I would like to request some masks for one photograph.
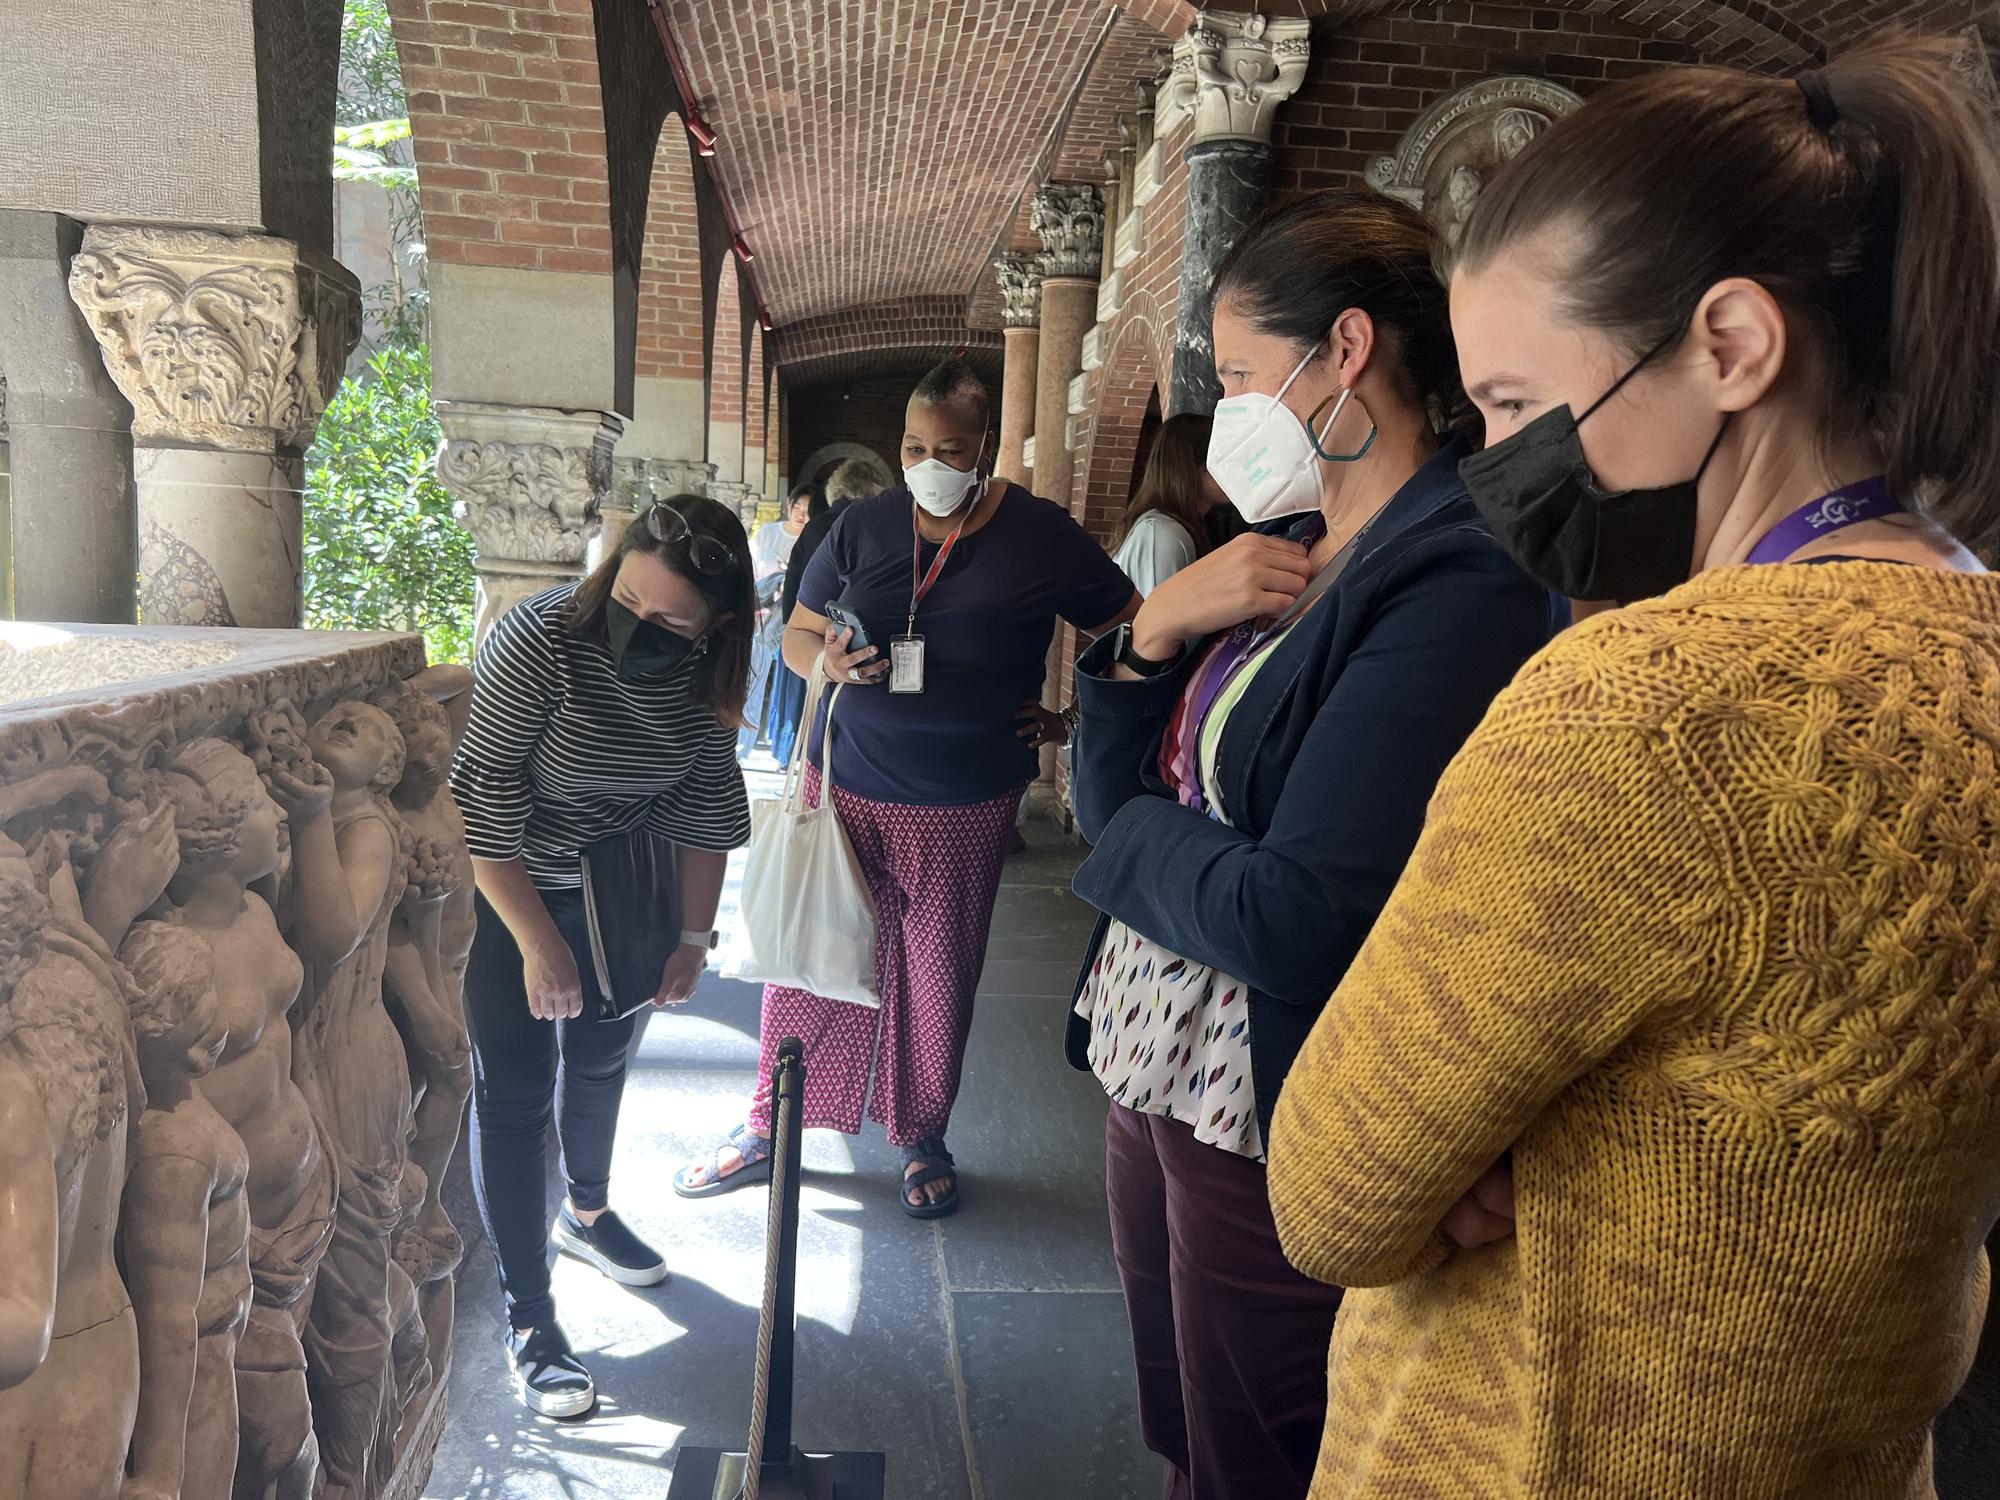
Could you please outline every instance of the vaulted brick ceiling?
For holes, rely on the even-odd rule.
[[[1058,132],[1101,45],[1128,52],[1136,36],[1158,47],[1181,7],[1158,1],[1121,7],[1106,0],[669,0],[671,23],[703,110],[721,137],[717,155],[733,208],[756,257],[752,270],[770,314],[781,325],[917,297],[965,298],[982,279],[1028,185],[1061,157]]]

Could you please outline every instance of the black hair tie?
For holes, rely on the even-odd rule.
[[[1839,110],[1832,93],[1831,87],[1822,71],[1813,68],[1798,75],[1794,81],[1804,99],[1808,121],[1820,133],[1829,133],[1839,119]]]

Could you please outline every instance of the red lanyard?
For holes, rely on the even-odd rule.
[[[923,570],[921,564],[921,548],[922,538],[917,507],[912,503],[913,540],[913,588],[907,633],[913,636],[916,617],[919,606],[936,583],[972,512],[968,513],[944,542],[928,571]]]

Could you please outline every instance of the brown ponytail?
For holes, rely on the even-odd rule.
[[[1498,174],[1476,203],[1454,258],[1461,268],[1481,267],[1529,237],[1552,232],[1565,262],[1557,274],[1571,317],[1617,335],[1635,355],[1674,337],[1710,287],[1731,276],[1751,277],[1772,292],[1794,321],[1795,346],[1825,367],[1824,433],[1863,430],[1875,443],[1891,484],[1974,548],[2000,542],[2000,192],[1988,126],[1950,70],[1953,43],[1890,37],[1858,47],[1801,84],[1719,68],[1667,69],[1613,86],[1542,135]]]

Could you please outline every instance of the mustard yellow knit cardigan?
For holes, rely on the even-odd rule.
[[[1406,874],[1290,1074],[1270,1143],[1270,1189],[1286,1252],[1308,1275],[1351,1287],[1330,1352],[1330,1410],[1313,1500],[1602,1497],[1606,1500],[1884,1499],[1931,1495],[1929,1425],[1972,1361],[1989,1284],[1983,1242],[2000,1204],[2000,581],[1884,563],[1730,569],[1568,632],[1523,672],[1444,776]],[[1517,1235],[1496,1247],[1454,1252],[1434,1226],[1481,1172],[1511,1148],[1518,1198]]]

